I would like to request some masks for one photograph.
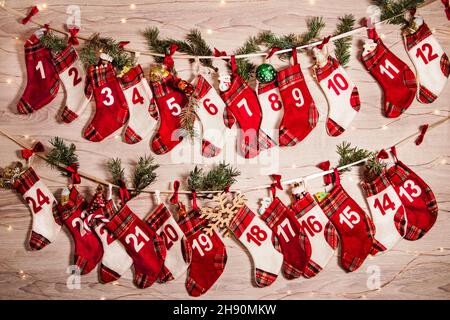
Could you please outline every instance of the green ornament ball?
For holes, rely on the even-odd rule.
[[[258,66],[256,70],[256,76],[257,80],[261,83],[268,83],[274,81],[276,77],[277,72],[273,66],[269,64],[265,63]]]

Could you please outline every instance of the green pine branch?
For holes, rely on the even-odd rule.
[[[377,5],[381,10],[381,15],[380,20],[392,19],[388,21],[391,24],[401,25],[404,26],[408,24],[408,21],[404,17],[403,13],[407,10],[419,6],[425,2],[425,0],[372,0],[373,4]]]
[[[236,178],[241,174],[236,168],[232,167],[229,164],[221,163],[206,173],[200,168],[196,167],[189,173],[188,180],[188,186],[189,190],[194,191],[216,191],[223,190],[228,187],[232,185],[236,182]]]
[[[47,159],[46,160],[52,169],[56,168],[60,171],[63,176],[70,176],[71,174],[65,169],[60,167],[61,164],[68,166],[74,163],[79,167],[78,155],[75,153],[76,149],[76,145],[72,143],[68,146],[63,139],[59,137],[55,137],[50,140],[50,144],[54,147],[47,155]]]
[[[334,41],[335,49],[335,55],[339,63],[344,67],[347,65],[350,59],[350,51],[352,43],[352,36],[347,36],[349,37],[342,38]],[[349,14],[338,18],[339,22],[336,27],[335,36],[344,33],[351,31],[353,29],[355,22],[355,17],[351,14]]]
[[[341,143],[343,144],[337,145],[337,149],[336,151],[340,157],[338,164],[338,168],[354,162],[370,157],[374,155],[374,153],[368,150],[356,147],[351,147],[351,143],[343,141],[345,142]],[[343,171],[347,171],[350,169],[346,168],[348,169],[340,170]],[[362,165],[364,164],[359,164]]]
[[[119,181],[121,180],[125,182],[125,177],[124,168],[122,168],[122,166],[121,159],[117,158],[110,158],[107,163],[107,167],[112,176],[112,183],[115,185],[119,185]]]
[[[365,169],[363,174],[363,178],[365,182],[369,183],[373,181],[378,177],[380,176],[383,171],[386,167],[386,163],[380,161],[377,157],[377,153],[373,153],[370,157],[370,159],[366,162]]]
[[[155,170],[160,166],[154,162],[154,158],[150,155],[149,157],[145,155],[145,156],[139,158],[138,162],[135,168],[133,180],[134,189],[132,193],[132,197],[134,197],[141,193],[141,191],[147,187],[155,181],[157,177]]]
[[[51,51],[53,55],[57,55],[58,54],[67,47],[67,41],[63,38],[55,35],[55,33],[51,31],[49,31],[44,33],[40,40],[43,46],[47,48]]]

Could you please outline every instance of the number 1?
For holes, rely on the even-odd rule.
[[[37,64],[35,70],[36,70],[40,71],[41,78],[44,79],[46,78],[44,69],[42,61],[40,60]]]

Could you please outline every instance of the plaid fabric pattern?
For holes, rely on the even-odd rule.
[[[408,88],[415,88],[417,87],[417,83],[416,78],[413,72],[408,68],[403,70],[403,80],[405,84]]]
[[[349,254],[348,253],[344,251],[341,256],[341,263],[346,271],[351,272],[357,269],[361,266],[365,259],[362,259]]]
[[[197,82],[194,91],[192,95],[195,99],[200,100],[205,96],[212,87],[210,84],[203,76],[199,75],[197,77]]]
[[[229,228],[237,238],[241,238],[240,237],[245,230],[246,228],[256,215],[245,205],[244,205],[233,218],[229,224]]]
[[[267,83],[259,83],[258,85],[258,89],[257,93],[260,94],[262,94],[269,91],[270,90],[278,87],[275,79],[271,82]]]
[[[15,181],[13,185],[14,189],[22,195],[28,191],[36,182],[40,180],[39,176],[36,173],[32,167],[29,167],[26,171],[21,174]]]
[[[82,211],[86,209],[87,203],[84,198],[78,191],[75,187],[72,187],[71,192],[70,190],[69,201],[64,205],[58,205],[58,212],[61,220],[64,221],[66,220],[73,215],[76,211],[80,210]]]
[[[134,281],[134,282],[138,288],[143,289],[150,287],[154,282],[152,278],[140,272],[135,272]]]
[[[155,153],[160,155],[161,154],[167,153],[169,151],[169,147],[166,145],[164,143],[162,139],[160,134],[157,131],[157,134],[156,132],[152,141],[152,149]]]
[[[309,108],[308,118],[308,122],[309,122],[311,128],[315,128],[318,122],[319,116],[318,110],[317,109],[314,103],[312,103]]]
[[[221,148],[218,147],[208,141],[204,139],[202,139],[202,156],[209,158],[217,156],[221,151]]]
[[[105,205],[105,206],[99,208],[92,213],[93,216],[101,215],[103,217],[108,219],[114,216],[116,212],[114,206],[113,202],[112,200],[108,200]],[[100,219],[92,218],[89,222],[89,227],[94,228],[99,225],[103,223]]]
[[[200,219],[199,211],[193,210],[183,217],[180,218],[179,222],[178,222],[180,227],[186,236],[187,237],[191,236],[199,230],[200,230],[207,225],[207,223],[206,219]]]
[[[360,109],[360,99],[357,87],[355,86],[352,91],[352,93],[350,99],[350,103],[353,108],[355,111],[359,111]]]
[[[157,230],[162,226],[165,221],[171,217],[171,215],[169,211],[166,206],[162,203],[148,216],[144,220],[153,230]]]
[[[95,65],[90,66],[87,71],[87,79],[85,93],[87,97],[91,96],[94,88],[100,87],[110,82],[116,80],[116,74],[113,66],[110,62],[109,64],[99,66]]]
[[[69,67],[78,59],[78,55],[75,49],[72,45],[68,45],[66,48],[53,58],[53,63],[55,67],[56,70],[59,74],[63,72]]]
[[[33,231],[32,230],[29,242],[29,245],[30,249],[34,251],[39,250],[50,244],[50,241],[41,235]]]
[[[168,282],[172,280],[174,280],[174,278],[172,274],[166,266],[164,265],[161,271],[158,276],[157,281],[160,283],[164,283]]]
[[[328,60],[326,64],[322,67],[314,67],[314,71],[317,78],[319,82],[324,79],[329,75],[337,68],[339,67],[339,65],[338,61],[334,58],[330,56],[328,56]]]
[[[387,49],[384,44],[379,37],[376,41],[377,46],[376,47],[373,51],[367,54],[361,58],[362,61],[367,70],[370,71],[376,66],[378,65],[379,61],[383,58],[387,51]]]
[[[150,104],[148,110],[151,116],[152,117],[156,120],[160,119],[159,118],[158,112],[157,108],[156,103],[153,97]]]
[[[168,84],[174,80],[172,75],[170,75],[156,82],[151,82],[151,87],[152,85],[153,92],[155,99],[161,98],[162,97],[172,92],[173,92],[172,85]]]
[[[322,269],[319,265],[312,260],[310,259],[304,271],[303,276],[306,278],[311,278],[317,275]]]
[[[104,138],[96,129],[92,124],[89,124],[86,128],[83,134],[85,138],[93,142],[98,142],[103,140]]]
[[[154,249],[158,256],[163,260],[165,260],[167,251],[165,243],[162,237],[156,234],[155,235],[153,242]]]
[[[249,87],[247,83],[238,75],[236,75],[232,81],[232,83],[231,87],[228,91],[224,92],[221,93],[223,99],[226,105],[232,105],[240,96],[243,90]]]
[[[269,149],[277,145],[276,141],[274,140],[262,130],[259,130],[258,133],[258,148],[257,150],[264,150]],[[256,150],[254,150],[250,150],[253,152]]]
[[[414,34],[405,35],[406,46],[408,50],[411,50],[412,48],[413,47],[432,34],[428,26],[423,22],[423,23]]]
[[[24,114],[32,113],[34,110],[31,106],[25,99],[21,98],[20,97],[19,103],[18,101],[17,108],[19,113]]]
[[[109,283],[118,280],[120,277],[120,275],[111,269],[107,267],[102,263],[100,266],[100,279],[102,283]]]
[[[304,80],[304,77],[299,64],[297,64],[284,69],[278,72],[278,79],[281,79],[278,84],[280,90],[284,89],[288,86],[295,84]]]
[[[124,75],[121,78],[121,83],[123,90],[125,90],[129,88],[138,84],[141,80],[145,78],[141,65],[137,65],[131,69]]]
[[[298,138],[291,133],[290,132],[284,125],[280,125],[279,132],[279,145],[282,146],[293,146],[300,142]]]
[[[128,230],[133,222],[137,218],[129,208],[126,204],[111,220],[106,227],[116,239],[120,239]]]
[[[381,175],[371,182],[370,183],[364,182],[361,183],[361,186],[365,193],[367,197],[369,197],[377,194],[381,192],[391,185],[391,184],[387,177],[385,172],[382,172]]]
[[[219,270],[223,270],[225,267],[227,260],[227,256],[225,250],[223,253],[219,253],[214,256],[214,267]]]
[[[77,119],[78,115],[79,114],[77,114],[71,110],[66,106],[65,106],[61,115],[61,120],[66,123],[70,123],[75,120]]]
[[[303,272],[296,268],[291,264],[287,262],[284,260],[283,262],[282,269],[284,276],[289,280],[299,278],[303,273]]]
[[[256,283],[258,287],[264,287],[268,286],[274,282],[276,280],[277,276],[277,275],[267,272],[261,269],[256,268],[255,279]]]
[[[312,196],[308,193],[303,193],[302,198],[298,200],[291,205],[291,209],[292,209],[294,213],[296,218],[299,219],[302,217],[312,209],[316,204],[316,203]]]
[[[191,296],[193,296],[195,291],[195,296],[199,296],[205,293],[207,293],[206,292],[205,288],[204,288],[198,284],[197,283],[192,277],[188,277],[186,281],[185,286],[188,292]]]
[[[422,103],[430,103],[434,102],[437,98],[438,97],[434,94],[432,92],[422,85],[419,85],[418,100]]]
[[[236,120],[233,115],[231,111],[227,109],[229,108],[227,107],[225,107],[223,114],[223,118],[225,126],[231,129],[235,123],[236,121]]]
[[[137,134],[130,126],[127,126],[127,127],[125,131],[124,136],[126,143],[130,144],[134,144],[140,142],[142,139],[142,137]]]
[[[450,73],[450,65],[448,57],[445,53],[441,56],[440,62],[440,66],[441,70],[444,75],[444,76],[448,78]]]
[[[87,263],[88,265],[88,259],[86,259],[86,258],[76,254],[74,254],[74,259],[75,265],[79,268],[80,274],[84,274],[84,268],[85,270]]]
[[[265,211],[260,217],[263,221],[265,221],[269,228],[273,229],[275,226],[283,216],[282,217],[282,212],[287,209],[286,207],[281,201],[278,197],[276,197]]]
[[[378,241],[375,239],[374,238],[373,245],[373,246],[370,252],[371,255],[375,255],[380,252],[386,251],[388,249]]]
[[[328,134],[331,136],[338,136],[344,132],[345,130],[345,129],[338,125],[333,119],[329,118],[328,117],[326,125]]]
[[[339,237],[336,229],[332,223],[331,222],[331,221],[327,223],[325,227],[324,234],[325,239],[330,246],[330,247],[334,249],[334,250],[338,248],[339,242]]]

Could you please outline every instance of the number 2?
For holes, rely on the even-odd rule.
[[[135,233],[133,234],[128,234],[125,239],[126,243],[129,244],[132,242],[134,247],[134,251],[135,250],[137,254],[142,248],[145,244],[147,242],[150,240],[146,234],[137,226],[135,228]],[[138,238],[139,238],[140,235],[145,241],[143,241],[139,242]]]
[[[433,54],[433,49],[431,45],[429,43],[425,43],[419,48],[417,48],[416,55],[417,58],[421,58],[425,64],[427,64],[433,60],[437,58],[438,58],[438,54],[434,53]],[[427,58],[424,53],[426,50],[427,52]]]
[[[328,89],[333,89],[336,94],[336,95],[340,95],[340,90],[342,91],[346,90],[349,86],[348,82],[347,81],[342,74],[338,73],[333,76],[333,79],[329,79],[328,82]]]
[[[244,97],[237,105],[238,109],[239,108],[245,107],[244,108],[247,113],[250,118],[253,114],[250,109],[248,105],[247,101]]]
[[[175,229],[171,224],[167,224],[163,229],[161,232],[160,236],[164,239],[164,243],[166,244],[167,251],[168,250],[173,246],[173,242],[177,241],[178,239],[178,235]]]
[[[42,61],[40,60],[37,64],[35,70],[39,71],[42,79],[45,79],[46,77]]]
[[[73,75],[73,86],[77,86],[82,80],[82,79],[79,75],[78,69],[74,67],[71,67],[68,72],[69,77]]]
[[[83,220],[80,218],[78,217],[72,220],[72,227],[77,228],[77,225],[80,232],[81,237],[82,237],[86,234],[86,230],[84,228]]]
[[[29,203],[31,203],[33,212],[36,214],[40,212],[42,210],[42,206],[45,204],[50,204],[50,200],[49,197],[44,194],[41,189],[37,188],[36,191],[37,204],[34,198],[30,197],[26,197],[25,200]]]

